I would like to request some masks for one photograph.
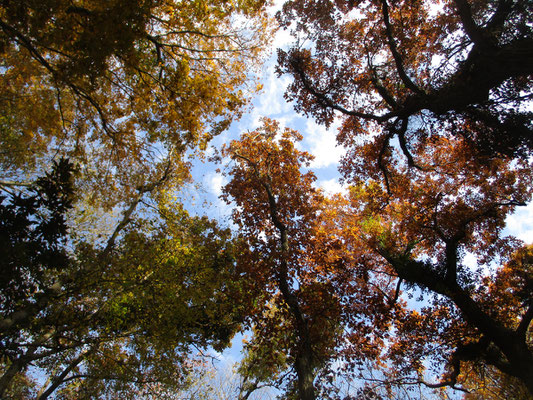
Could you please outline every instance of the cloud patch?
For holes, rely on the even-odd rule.
[[[518,207],[515,212],[507,217],[506,222],[506,232],[504,233],[510,234],[525,242],[527,244],[533,243],[533,203],[529,203],[526,207]]]
[[[316,183],[317,187],[322,189],[326,194],[326,195],[331,196],[337,194],[346,194],[347,192],[347,187],[340,184],[338,179],[332,178],[334,179],[325,180],[321,180]]]
[[[311,164],[311,168],[324,168],[338,165],[341,158],[345,155],[346,151],[345,148],[337,144],[336,136],[340,123],[336,122],[328,128],[317,124],[311,120],[307,120],[303,134],[306,142],[304,146],[309,148],[310,153],[316,157]]]

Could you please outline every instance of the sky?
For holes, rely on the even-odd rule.
[[[318,125],[314,120],[296,113],[292,103],[288,103],[283,97],[286,88],[292,79],[288,75],[278,77],[275,72],[277,48],[286,48],[292,41],[289,32],[280,29],[275,35],[269,56],[259,74],[260,82],[264,89],[253,99],[250,109],[242,118],[231,125],[229,130],[216,137],[211,141],[208,155],[214,153],[215,149],[220,149],[222,145],[238,138],[243,132],[252,131],[261,126],[261,118],[267,117],[278,121],[281,128],[287,127],[299,131],[305,137],[298,147],[312,154],[314,159],[309,168],[317,175],[316,185],[329,194],[337,193],[344,190],[339,182],[340,175],[337,169],[340,159],[345,153],[345,149],[336,143],[336,136],[339,123],[335,123],[328,128],[322,125]],[[205,161],[194,160],[192,172],[193,182],[201,187],[197,190],[190,188],[194,201],[190,210],[198,214],[207,213],[210,217],[229,223],[231,208],[219,198],[222,192],[222,186],[227,183],[227,179],[216,169],[224,167]],[[278,0],[272,10],[272,14],[283,1]]]

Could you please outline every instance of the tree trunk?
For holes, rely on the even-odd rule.
[[[11,364],[4,374],[0,378],[0,398],[3,398],[4,394],[15,375],[21,371],[22,371],[25,365],[25,361],[20,357],[11,363]]]
[[[312,354],[310,354],[310,349],[303,348],[296,358],[295,365],[296,372],[298,377],[298,387],[300,400],[315,400],[316,396],[313,381],[314,383],[314,374],[312,364]]]
[[[313,355],[309,332],[306,319],[301,310],[298,299],[289,286],[288,271],[288,266],[289,240],[286,226],[282,223],[278,216],[278,205],[269,184],[265,182],[262,182],[268,196],[270,208],[270,216],[273,223],[280,233],[280,245],[282,252],[282,256],[278,273],[278,282],[279,288],[284,300],[287,304],[294,320],[296,327],[298,337],[297,344],[298,347],[294,367],[296,371],[298,379],[298,388],[300,400],[315,400],[316,396],[313,383],[315,376],[313,369]]]

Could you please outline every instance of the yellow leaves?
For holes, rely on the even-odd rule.
[[[4,153],[17,167],[28,166],[28,160],[47,156],[49,151],[74,157],[96,173],[87,176],[87,184],[96,193],[103,192],[110,203],[129,198],[129,189],[120,190],[136,179],[130,177],[123,179],[128,174],[149,177],[155,160],[146,155],[157,153],[161,147],[177,149],[174,158],[188,147],[205,147],[210,138],[227,128],[231,120],[239,114],[249,93],[240,89],[247,83],[249,69],[259,61],[258,56],[268,34],[251,25],[249,30],[240,32],[234,24],[236,11],[224,1],[199,1],[183,2],[170,0],[156,3],[125,0],[106,2],[95,1],[72,4],[62,1],[43,2],[40,6],[23,2],[28,14],[26,19],[12,20],[14,13],[7,12],[7,23],[17,24],[24,20],[29,30],[21,31],[34,47],[34,52],[22,45],[6,47],[5,70],[0,77],[0,86],[6,94],[0,106],[4,115],[13,115],[12,132],[23,133],[15,145],[21,151]],[[240,10],[248,12],[245,20],[264,20],[266,16],[262,1],[250,1],[239,5]],[[12,5],[3,5],[0,9],[3,14]]]

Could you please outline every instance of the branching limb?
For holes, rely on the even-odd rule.
[[[401,285],[403,281],[402,278],[398,278],[398,279],[395,290],[394,296],[389,303],[390,307],[394,306],[394,305],[397,301],[398,300],[401,288]]]
[[[397,46],[392,33],[392,29],[389,18],[389,12],[388,7],[387,0],[382,0],[382,9],[383,19],[385,24],[386,32],[388,43],[389,48],[393,56],[396,66],[397,71],[401,79],[405,86],[415,93],[419,94],[423,94],[423,91],[410,79],[405,70],[403,63],[402,58],[398,51]]]
[[[397,114],[392,112],[382,115],[378,115],[351,110],[345,108],[331,99],[325,94],[318,91],[314,86],[306,74],[302,65],[302,60],[293,54],[290,64],[292,72],[302,84],[306,92],[307,92],[313,96],[320,106],[338,111],[345,115],[361,118],[365,120],[371,120],[379,122],[384,122]]]
[[[472,15],[472,11],[470,6],[467,0],[454,0],[454,2],[465,31],[468,36],[472,41],[473,43],[481,48],[485,48],[489,47],[486,39],[484,35],[483,30],[478,27],[475,22]]]
[[[13,27],[0,20],[0,27],[8,36],[13,38],[17,43],[28,50],[31,56],[50,72],[53,78],[57,81],[62,81],[78,96],[89,102],[95,109],[100,119],[104,132],[114,140],[114,133],[109,124],[106,116],[101,106],[88,92],[68,79],[62,79],[54,67],[44,58],[27,37]]]
[[[407,141],[405,136],[407,131],[408,125],[408,118],[403,118],[401,121],[401,125],[399,129],[395,130],[396,135],[397,134],[400,146],[404,155],[406,156],[408,162],[408,166],[415,168],[419,170],[423,170],[423,168],[414,161],[414,158],[410,151],[408,147]]]
[[[169,159],[163,175],[157,180],[148,184],[137,187],[138,194],[132,201],[127,209],[123,213],[122,219],[118,224],[107,242],[106,246],[101,255],[104,258],[110,253],[114,246],[116,239],[122,230],[128,225],[131,220],[131,217],[138,205],[141,201],[144,194],[153,192],[158,187],[162,185],[168,178],[171,172],[171,154],[169,154]]]
[[[65,380],[72,370],[73,370],[90,354],[96,349],[94,347],[81,352],[76,358],[72,360],[60,374],[53,377],[50,385],[42,393],[38,395],[37,400],[44,400],[48,398],[59,386],[65,382]]]

